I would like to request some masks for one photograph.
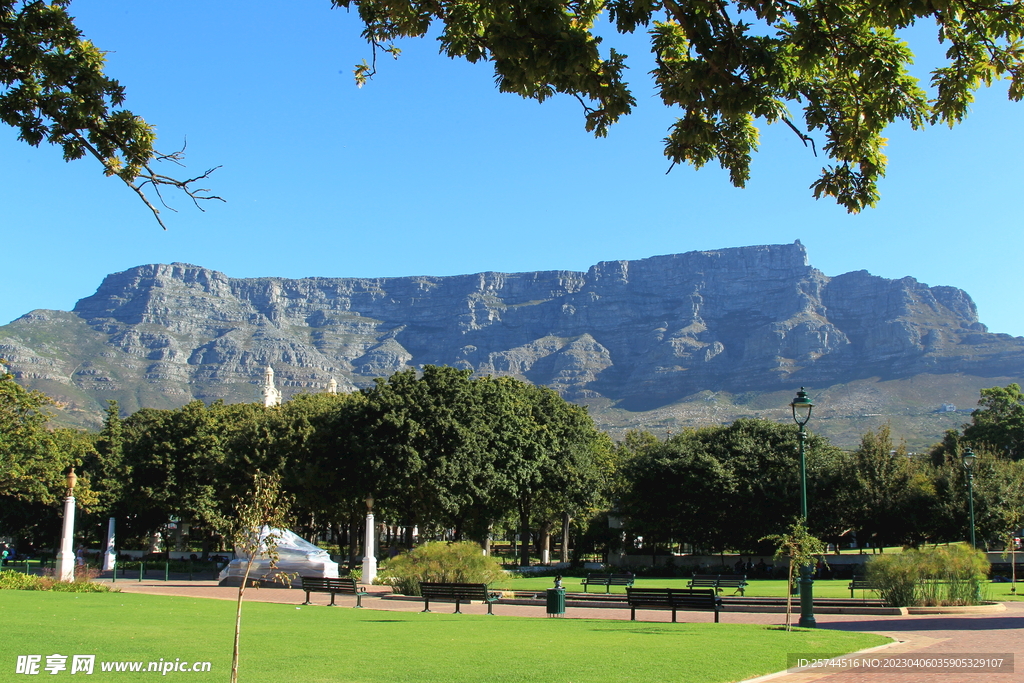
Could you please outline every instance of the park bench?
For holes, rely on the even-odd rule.
[[[596,586],[604,585],[606,588],[606,593],[610,592],[610,586],[632,586],[634,582],[634,575],[630,573],[620,574],[588,574],[586,578],[581,582],[584,588],[586,594],[588,586],[598,585]]]
[[[719,623],[719,613],[722,608],[722,598],[717,596],[715,589],[635,588],[629,587],[627,591],[627,600],[631,610],[631,620],[635,620],[636,609],[668,609],[672,611],[672,622],[676,623],[676,612],[681,609],[692,610],[715,611],[715,623]]]
[[[335,598],[336,594],[353,595],[357,598],[356,608],[361,608],[361,598],[369,593],[359,590],[355,578],[327,578],[302,576],[301,581],[301,588],[306,592],[306,601],[301,604],[308,605],[312,604],[309,599],[311,592],[323,592],[330,593],[331,597],[330,606],[335,606]]]
[[[859,579],[855,578],[851,582],[848,587],[851,593],[851,598],[855,598],[855,590],[867,590],[878,591],[878,586],[873,581],[865,579]]]
[[[488,614],[493,615],[492,607],[499,599],[501,593],[494,593],[489,591],[486,584],[452,583],[420,582],[421,595],[424,599],[425,605],[423,612],[432,612],[429,608],[431,600],[455,602],[455,613],[461,614],[460,606],[463,602],[468,603],[475,600],[486,603],[488,607]]]
[[[694,575],[688,585],[689,588],[711,588],[718,592],[725,588],[735,588],[734,595],[738,593],[743,597],[747,583],[745,575]]]

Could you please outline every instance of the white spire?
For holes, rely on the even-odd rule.
[[[274,372],[272,367],[268,365],[264,371],[263,394],[264,407],[271,407],[280,405],[282,396],[280,391],[275,387]]]

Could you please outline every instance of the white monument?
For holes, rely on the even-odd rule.
[[[64,509],[64,516],[60,549],[57,554],[57,574],[60,581],[70,582],[74,580],[74,571],[76,558],[73,546],[74,532],[75,500],[73,492],[77,479],[72,466],[66,480],[67,488]]]
[[[282,397],[281,392],[275,387],[274,372],[272,367],[268,365],[265,370],[264,374],[263,391],[263,399],[265,407],[269,407],[280,406]]]
[[[249,581],[266,581],[270,584],[289,585],[277,579],[282,574],[294,575],[290,585],[301,586],[300,576],[327,578],[339,578],[338,564],[332,561],[328,552],[303,539],[290,530],[263,527],[261,531],[261,539],[273,532],[277,537],[277,547],[278,559],[276,568],[271,569],[270,560],[265,554],[261,544],[261,551],[254,560],[249,575]],[[238,547],[235,551],[236,557],[219,574],[219,586],[238,586],[244,576],[248,560]]]
[[[366,519],[364,543],[364,556],[362,564],[362,578],[360,582],[371,585],[377,574],[376,545],[376,531],[374,517],[372,510],[373,502],[373,498],[371,494],[366,500],[368,511]]]
[[[338,384],[335,378],[332,377],[328,383],[327,389],[327,393],[332,394],[337,394]]]
[[[115,534],[115,518],[110,516],[108,523],[108,531],[106,551],[104,555],[103,566],[103,571],[109,571],[114,570],[116,563]]]

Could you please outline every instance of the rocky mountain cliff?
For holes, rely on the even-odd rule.
[[[800,242],[659,256],[637,261],[602,262],[583,272],[483,273],[450,277],[239,279],[191,264],[145,265],[107,276],[95,294],[79,301],[72,312],[36,310],[0,329],[0,357],[7,358],[18,381],[59,398],[68,412],[93,420],[109,397],[119,399],[124,409],[176,406],[194,398],[257,401],[264,366],[272,365],[286,397],[302,391],[322,391],[333,376],[342,390],[365,386],[397,370],[429,364],[453,365],[482,374],[509,374],[558,389],[567,399],[632,411],[660,408],[703,392],[758,392],[828,386],[872,378],[887,380],[954,373],[995,378],[1024,376],[1024,338],[987,333],[967,292],[951,287],[930,287],[911,278],[889,280],[861,271],[829,277],[810,266]]]

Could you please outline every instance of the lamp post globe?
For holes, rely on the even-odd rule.
[[[806,393],[802,386],[790,405],[794,420],[799,429],[798,434],[800,470],[801,504],[801,515],[806,526],[808,520],[807,476],[805,448],[806,438],[805,426],[809,422],[814,405]],[[800,593],[801,615],[797,625],[804,628],[816,628],[816,622],[813,612],[813,565],[808,564],[800,567]]]

